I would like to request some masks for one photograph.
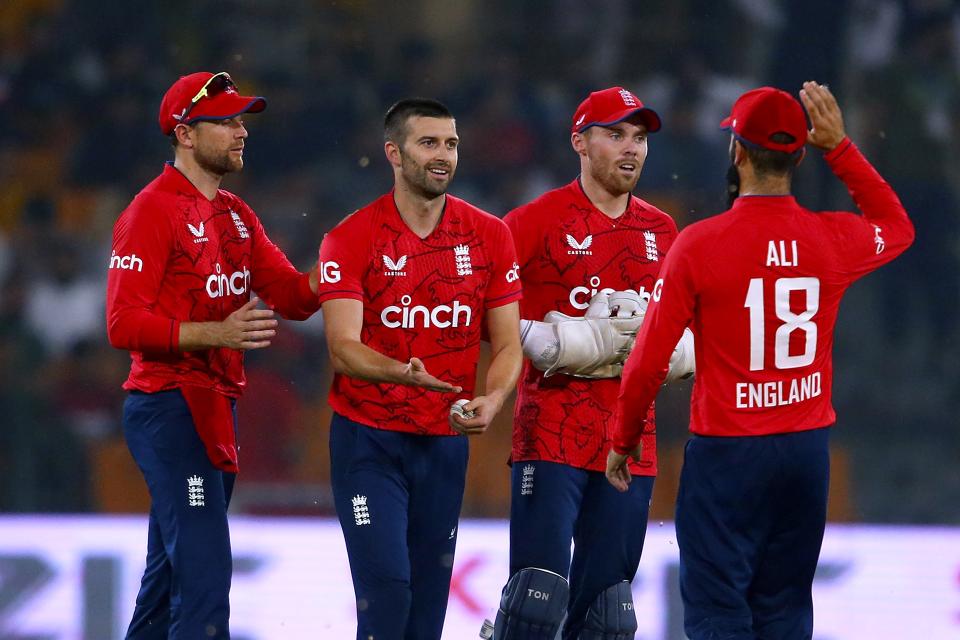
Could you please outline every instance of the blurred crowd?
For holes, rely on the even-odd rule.
[[[313,265],[321,238],[339,219],[389,188],[392,178],[382,154],[382,115],[392,102],[411,95],[435,96],[453,109],[461,138],[460,168],[451,191],[497,215],[575,177],[579,164],[569,145],[570,116],[589,91],[617,84],[627,86],[661,114],[665,127],[653,137],[637,192],[673,215],[680,226],[724,210],[728,138],[716,127],[740,92],[767,83],[795,92],[806,78],[829,83],[845,111],[849,133],[899,193],[917,226],[917,243],[902,258],[853,287],[841,315],[837,339],[835,473],[840,480],[832,508],[835,519],[878,522],[960,523],[960,418],[960,153],[960,10],[952,0],[648,0],[489,0],[378,2],[371,0],[142,0],[20,0],[0,3],[0,416],[0,512],[139,511],[147,504],[142,480],[125,450],[120,422],[128,355],[110,348],[104,336],[104,290],[113,222],[126,204],[173,157],[155,119],[162,93],[180,75],[198,70],[229,70],[244,93],[267,97],[266,113],[250,116],[245,170],[224,182],[256,209],[271,236],[302,270]],[[287,323],[272,348],[247,355],[250,390],[240,404],[241,477],[235,510],[256,513],[329,514],[326,390],[330,376],[319,315],[304,324]],[[505,516],[510,415],[502,415],[493,433],[474,441],[465,516]],[[796,178],[799,201],[814,209],[851,209],[851,199],[812,153]],[[664,496],[685,434],[687,389],[663,392],[659,434],[666,454]],[[662,497],[654,516],[670,518],[669,500]]]

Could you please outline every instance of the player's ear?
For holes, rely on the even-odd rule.
[[[191,126],[182,124],[178,124],[175,128],[173,134],[176,138],[179,146],[182,146],[186,148],[193,148],[194,144],[194,138],[195,128]]]
[[[798,156],[796,160],[795,165],[798,166],[801,164],[805,157],[806,153],[806,148],[802,147]]]
[[[582,156],[586,155],[586,132],[575,132],[571,134],[571,145],[578,155]]]
[[[402,163],[400,148],[395,142],[389,140],[385,142],[384,149],[385,155],[389,163],[394,167],[400,167]]]
[[[732,161],[735,166],[739,166],[745,161],[746,157],[746,152],[744,147],[739,140],[734,139],[732,143],[733,147]]]

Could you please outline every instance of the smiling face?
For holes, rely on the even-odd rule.
[[[243,150],[248,133],[240,116],[217,121],[202,121],[193,125],[191,134],[194,157],[198,165],[207,172],[222,176],[228,173],[241,171],[243,167]]]
[[[638,181],[647,153],[647,130],[644,124],[625,121],[606,127],[594,126],[581,133],[573,134],[573,146],[581,156],[581,165],[582,173],[587,174],[610,194],[616,196],[632,192]]]
[[[387,154],[395,170],[395,176],[398,183],[402,181],[407,190],[427,199],[432,199],[444,194],[447,190],[457,167],[459,138],[456,133],[455,121],[451,118],[444,118],[413,116],[408,119],[404,128],[405,134],[402,144],[387,142]]]

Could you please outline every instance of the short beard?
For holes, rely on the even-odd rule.
[[[229,152],[218,155],[207,154],[199,149],[196,150],[195,157],[197,164],[204,170],[209,173],[222,177],[228,173],[237,172],[243,169],[243,162],[242,157],[236,161],[232,159]]]
[[[639,179],[640,172],[638,170],[636,179],[625,181],[614,173],[616,165],[613,165],[613,170],[604,171],[596,164],[592,164],[591,177],[609,193],[615,196],[619,196],[624,194],[633,192]]]
[[[401,152],[401,173],[412,191],[419,196],[429,200],[436,198],[445,194],[450,183],[453,177],[452,167],[448,166],[444,167],[448,170],[448,179],[443,187],[436,187],[432,185],[427,175],[428,171],[426,167],[420,165]]]
[[[737,167],[733,164],[731,164],[728,169],[726,174],[727,192],[727,204],[728,208],[732,206],[734,202],[740,193],[740,176]]]

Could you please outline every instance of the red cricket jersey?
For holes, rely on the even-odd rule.
[[[473,397],[482,327],[486,310],[520,300],[521,290],[515,256],[508,229],[501,220],[449,194],[439,224],[425,240],[420,238],[402,221],[391,191],[353,214],[326,235],[320,249],[320,302],[347,297],[363,302],[362,343],[400,362],[419,357],[433,376],[464,388],[461,397]],[[406,385],[370,382],[336,373],[329,396],[331,408],[351,420],[376,428],[426,435],[455,435],[448,425],[449,406],[458,396]]]
[[[624,214],[614,221],[596,208],[585,194],[578,179],[510,212],[504,219],[512,233],[517,249],[526,296],[521,304],[521,317],[540,321],[548,311],[557,310],[572,316],[583,316],[591,298],[600,291],[629,290],[651,294],[664,255],[677,236],[677,226],[669,215],[633,195]],[[603,472],[611,441],[619,378],[589,380],[558,374],[547,378],[527,360],[519,382],[513,434],[512,461],[545,460]],[[640,463],[632,463],[631,470],[639,475],[656,475],[657,467],[654,410],[651,396],[642,409],[648,420],[643,436],[644,452]]]
[[[897,257],[913,242],[914,228],[896,194],[849,140],[845,140],[824,158],[847,187],[863,216],[842,212],[813,212],[799,206],[792,196],[741,196],[726,213],[692,225],[683,231],[669,254],[634,349],[624,369],[619,402],[621,421],[615,440],[616,451],[626,453],[643,431],[643,407],[655,396],[665,364],[684,328],[689,324],[696,338],[696,377],[691,400],[691,432],[709,436],[749,436],[795,432],[827,426],[836,421],[831,399],[833,333],[841,296],[853,281]]]
[[[252,290],[285,318],[304,319],[319,308],[319,299],[310,291],[308,274],[300,274],[269,239],[256,215],[238,196],[220,189],[211,202],[170,162],[161,174],[138,194],[115,223],[107,284],[107,315],[108,337],[114,347],[131,350],[132,365],[124,389],[155,392],[185,385],[210,388],[228,396],[239,396],[245,385],[242,352],[223,347],[182,353],[178,349],[180,322],[221,321],[248,301]]]

